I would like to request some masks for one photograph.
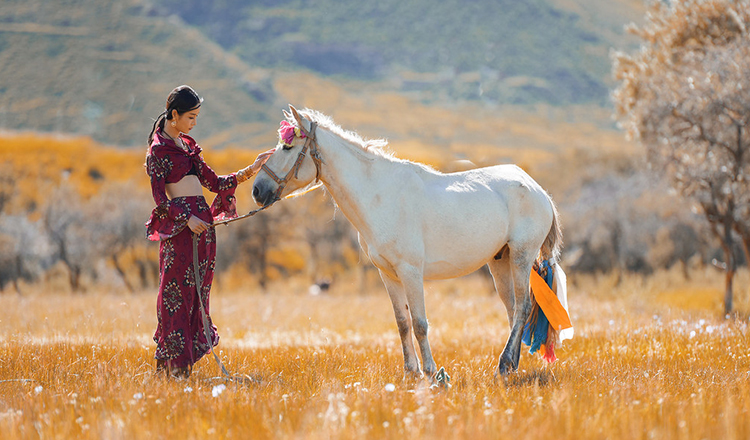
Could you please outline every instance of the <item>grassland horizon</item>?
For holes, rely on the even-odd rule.
[[[750,434],[750,361],[748,357],[747,292],[737,291],[737,316],[726,318],[721,315],[722,276],[707,267],[685,280],[678,269],[650,276],[570,276],[570,301],[577,336],[558,350],[559,361],[550,365],[523,349],[520,369],[505,380],[495,378],[497,360],[509,331],[503,306],[486,279],[476,276],[427,284],[426,298],[431,340],[436,360],[452,377],[450,390],[431,389],[426,383],[404,381],[400,345],[390,303],[382,287],[372,283],[363,293],[351,282],[340,282],[326,295],[310,296],[302,284],[276,283],[266,293],[222,290],[212,293],[212,313],[222,338],[217,352],[232,373],[253,375],[261,383],[248,386],[224,381],[210,356],[200,360],[189,380],[164,380],[154,376],[152,333],[155,325],[155,293],[116,294],[101,292],[81,294],[55,293],[42,289],[24,294],[0,293],[0,439],[56,438],[342,438],[511,438],[608,439],[748,438]],[[747,285],[750,273],[740,272],[737,285]]]

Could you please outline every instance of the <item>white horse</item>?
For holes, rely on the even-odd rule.
[[[530,271],[540,252],[543,259],[558,260],[562,238],[555,205],[544,189],[516,165],[502,165],[449,174],[443,174],[422,164],[396,158],[382,151],[385,141],[365,141],[355,133],[344,131],[323,114],[309,109],[298,112],[290,105],[291,114],[284,111],[287,121],[299,127],[308,138],[295,137],[291,145],[280,144],[256,178],[252,195],[259,205],[266,206],[284,196],[315,184],[324,184],[342,212],[358,231],[360,245],[379,271],[391,300],[402,344],[405,373],[418,377],[422,376],[412,337],[412,331],[420,348],[423,374],[434,380],[437,371],[428,340],[428,321],[426,317],[423,284],[424,280],[455,278],[468,274],[488,264],[497,290],[507,310],[511,331],[499,361],[497,372],[504,376],[518,368],[523,328],[530,311]],[[558,291],[564,284],[564,271],[554,262]],[[306,160],[308,148],[311,160]]]

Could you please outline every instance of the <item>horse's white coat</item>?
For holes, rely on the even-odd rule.
[[[488,263],[498,291],[506,306],[511,326],[511,335],[500,359],[499,371],[504,374],[518,366],[521,332],[530,307],[528,298],[530,267],[544,245],[545,258],[558,257],[561,238],[554,205],[547,193],[527,174],[516,165],[501,165],[448,174],[438,172],[424,165],[395,158],[382,152],[379,147],[383,142],[367,143],[353,133],[343,131],[322,114],[308,109],[298,113],[291,107],[294,117],[285,112],[289,121],[309,130],[311,121],[317,122],[316,139],[322,163],[319,176],[343,213],[358,231],[361,245],[379,271],[392,301],[402,341],[406,371],[419,375],[419,361],[416,356],[411,335],[412,329],[420,347],[424,373],[432,378],[436,370],[427,339],[427,324],[424,305],[423,280],[453,278],[470,273]],[[280,145],[265,165],[280,176],[291,168],[305,140],[297,138],[290,150],[284,150]],[[318,174],[313,161],[305,159],[296,178],[289,182],[282,196],[310,184]],[[278,186],[265,172],[260,171],[253,186],[256,200],[267,202],[267,195]],[[493,258],[507,245],[507,249],[501,259]]]

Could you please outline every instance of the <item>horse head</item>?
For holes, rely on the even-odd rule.
[[[257,175],[253,187],[253,198],[259,206],[266,206],[284,197],[296,195],[319,185],[320,161],[316,136],[316,124],[304,119],[291,104],[289,112],[283,111],[285,118],[280,124],[279,133],[279,141],[274,152],[263,166]]]

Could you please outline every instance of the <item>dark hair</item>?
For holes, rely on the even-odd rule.
[[[201,106],[203,100],[189,85],[181,85],[172,90],[167,98],[165,111],[160,114],[155,121],[148,138],[148,146],[152,143],[154,134],[157,128],[163,129],[166,120],[172,120],[172,110],[176,110],[181,115],[189,111],[196,109]]]

